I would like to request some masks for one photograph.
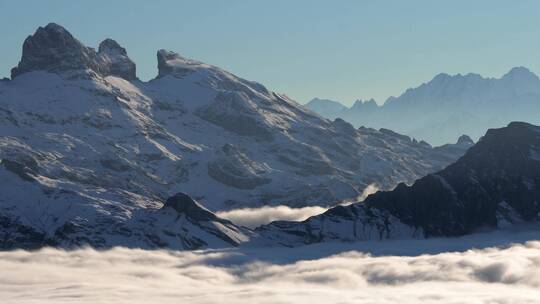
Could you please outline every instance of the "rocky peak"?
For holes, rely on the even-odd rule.
[[[174,209],[178,213],[197,221],[216,221],[220,219],[213,213],[205,208],[193,199],[188,195],[180,192],[171,197],[167,199],[162,209],[170,208]]]
[[[127,55],[127,51],[122,47],[114,40],[109,38],[107,38],[101,42],[98,49],[99,53],[114,53],[122,55]]]
[[[24,73],[28,72],[41,70],[55,73],[59,73],[67,71],[91,71],[99,75],[104,76],[115,75],[131,80],[135,78],[135,65],[127,56],[125,49],[121,48],[114,40],[107,39],[100,46],[100,51],[98,54],[94,49],[84,45],[74,37],[63,27],[55,23],[51,23],[44,27],[39,27],[33,35],[28,36],[24,42],[22,56],[18,66],[12,69],[11,74],[12,79]]]
[[[99,46],[99,51],[98,55],[102,64],[107,67],[107,74],[120,77],[128,80],[132,80],[136,79],[136,66],[134,62],[128,57],[126,49],[120,46],[115,40],[109,39],[105,39]]]
[[[494,129],[489,129],[476,145],[471,148],[464,156],[463,159],[475,164],[482,164],[488,167],[490,163],[497,163],[501,166],[505,165],[505,169],[509,172],[519,170],[527,171],[540,169],[540,168],[534,167],[527,163],[529,157],[530,151],[536,147],[540,146],[540,127],[523,122],[511,122],[507,127]]]
[[[17,67],[13,68],[11,72],[11,77],[14,78],[23,73],[38,70],[44,70],[52,72],[59,72],[69,70],[78,70],[91,69],[100,72],[100,68],[96,61],[97,57],[94,50],[85,46],[70,34],[66,29],[56,23],[51,23],[44,27],[39,27],[33,35],[28,36],[24,42],[23,47],[22,57]]]
[[[352,111],[372,111],[377,109],[379,107],[374,99],[367,100],[363,100],[357,99],[351,108]]]
[[[458,144],[462,144],[473,145],[474,143],[474,141],[467,135],[462,135],[458,138],[457,143]]]
[[[185,58],[174,52],[162,49],[157,52],[158,68],[158,74],[157,78],[163,77],[167,75],[172,75],[176,77],[182,77],[196,70],[197,67],[203,64],[199,62]]]

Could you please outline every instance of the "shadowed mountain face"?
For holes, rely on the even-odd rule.
[[[428,173],[441,169],[462,155],[473,143],[467,142],[435,148],[388,130],[358,129],[342,120],[328,121],[284,96],[271,92],[261,84],[243,79],[219,68],[163,50],[157,51],[158,77],[148,82],[136,79],[134,64],[127,55],[127,51],[112,39],[103,40],[97,51],[84,45],[58,24],[50,24],[40,28],[25,40],[21,59],[10,80],[0,81],[0,191],[0,217],[4,226],[13,227],[3,240],[20,240],[23,235],[35,235],[27,243],[39,243],[41,239],[67,246],[85,244],[101,247],[114,245],[152,247],[193,248],[199,241],[181,243],[190,237],[177,237],[189,229],[171,209],[162,210],[163,202],[174,193],[186,192],[213,211],[267,205],[287,205],[291,206],[328,205],[357,198],[368,185],[374,184],[383,189],[391,188],[399,182],[411,182]],[[165,229],[162,223],[169,223],[171,229]],[[218,226],[225,224],[211,220]]]
[[[320,100],[316,103],[310,102],[306,106],[325,117],[333,119],[339,117],[357,126],[365,126],[377,128],[387,128],[437,145],[452,142],[462,134],[466,134],[477,140],[487,129],[505,125],[512,121],[525,121],[540,124],[540,79],[533,73],[524,67],[516,67],[499,79],[493,78],[484,78],[477,74],[457,75],[439,74],[429,82],[408,90],[399,97],[390,97],[383,106],[378,106],[373,100],[367,101],[358,101],[350,108],[343,109],[341,104],[334,102],[325,102]]]
[[[117,42],[111,39],[106,39],[100,44],[98,52],[91,48],[85,46],[75,38],[65,29],[59,25],[51,23],[46,26],[38,28],[34,35],[29,36],[24,42],[22,58],[17,67],[13,68],[11,74],[13,78],[27,72],[39,70],[52,72],[81,71],[93,72],[103,76],[113,75],[129,80],[136,80],[135,69],[135,65],[127,55],[126,50],[120,46]]]
[[[321,215],[315,216],[301,223],[295,222],[276,222],[258,229],[259,233],[282,244],[292,245],[333,240],[359,240],[420,237],[455,236],[467,234],[479,229],[501,227],[524,222],[538,221],[540,209],[540,127],[520,122],[513,122],[504,128],[491,130],[457,162],[438,172],[419,179],[411,187],[401,183],[392,191],[378,193],[371,195],[363,202],[344,207],[335,207]]]

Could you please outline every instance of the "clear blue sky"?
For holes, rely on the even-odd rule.
[[[259,81],[272,90],[286,94],[302,103],[316,96],[338,100],[348,104],[359,98],[376,98],[379,103],[391,95],[399,94],[408,88],[429,80],[437,73],[446,72],[451,74],[473,72],[492,77],[499,77],[514,66],[525,66],[536,72],[540,72],[540,1],[531,0],[509,1],[488,0],[416,1],[353,0],[349,1],[284,0],[262,1],[251,0],[143,1],[54,1],[0,0],[0,77],[9,75],[9,71],[19,60],[23,40],[39,26],[54,22],[64,26],[83,43],[95,47],[106,37],[113,38],[123,45],[137,65],[139,77],[146,80],[156,76],[156,49],[163,48],[175,51],[185,56],[219,66],[247,79]]]

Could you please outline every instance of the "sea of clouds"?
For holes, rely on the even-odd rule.
[[[191,303],[370,303],[540,303],[540,241],[525,241],[536,237],[537,231],[524,233],[492,233],[453,239],[394,241],[312,245],[298,248],[259,248],[179,252],[116,248],[104,251],[85,249],[70,251],[51,249],[0,252],[0,303]]]

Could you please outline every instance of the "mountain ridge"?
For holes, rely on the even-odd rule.
[[[524,67],[515,67],[499,78],[487,78],[475,73],[450,75],[445,73],[438,74],[431,80],[413,88],[408,89],[398,97],[389,97],[383,105],[372,104],[368,108],[359,103],[355,106],[340,110],[328,104],[326,110],[321,106],[311,109],[323,116],[331,119],[340,117],[358,127],[362,125],[377,128],[387,128],[438,145],[450,142],[462,134],[466,134],[476,140],[483,134],[484,130],[506,124],[516,120],[523,120],[538,124],[538,103],[540,103],[540,79],[532,72]]]

